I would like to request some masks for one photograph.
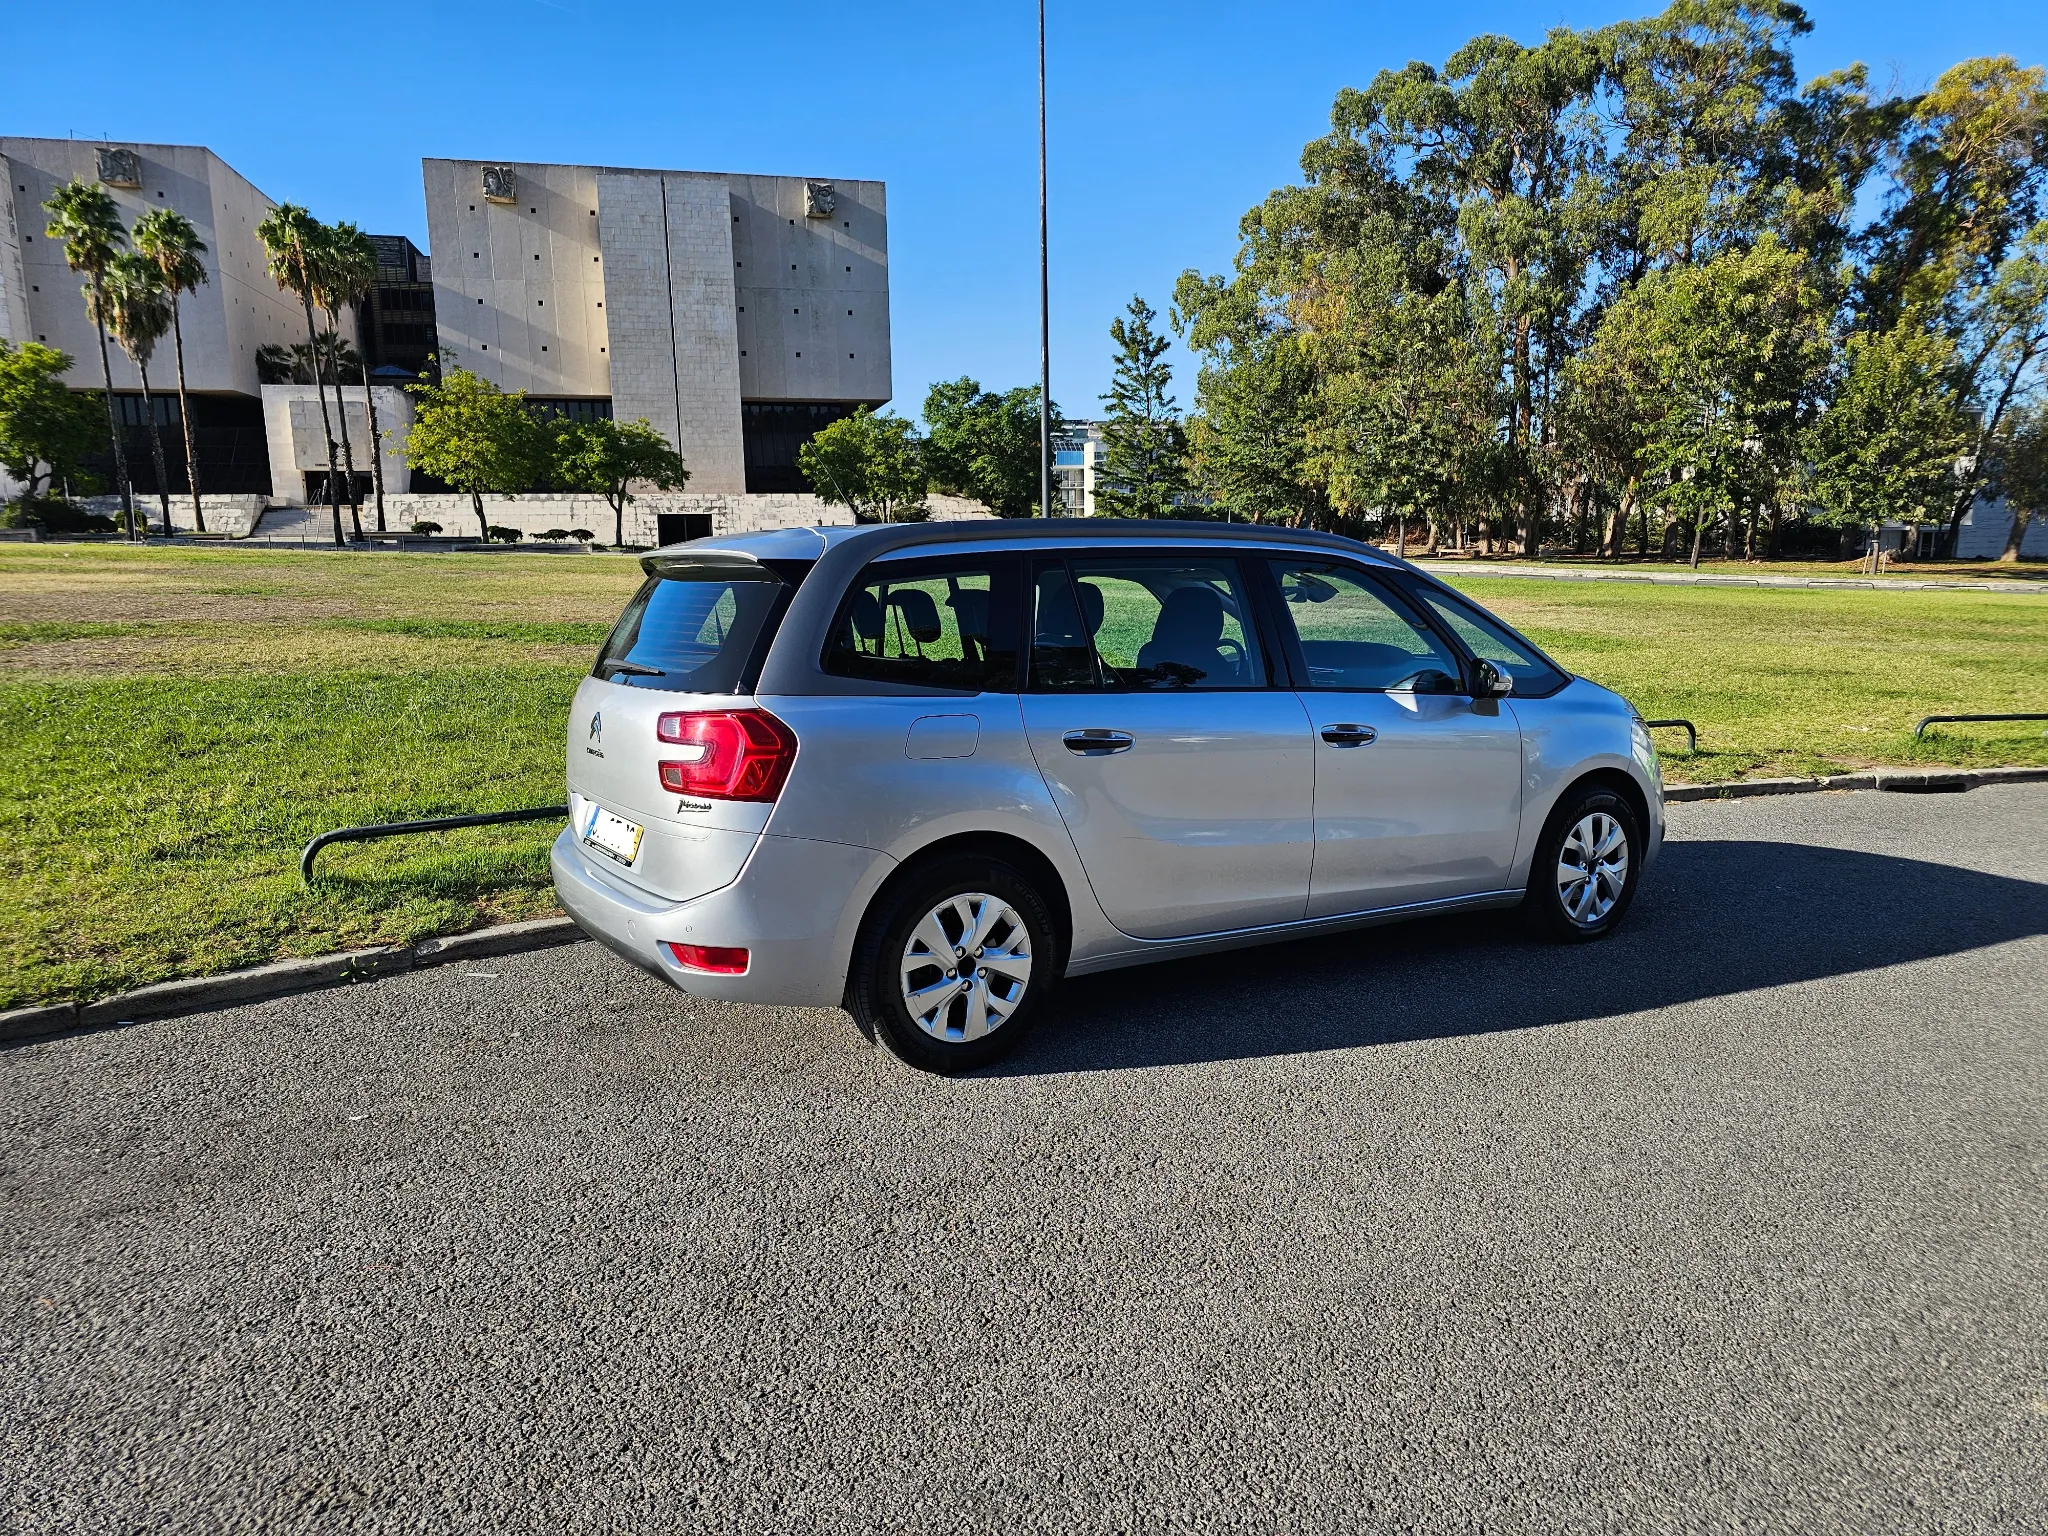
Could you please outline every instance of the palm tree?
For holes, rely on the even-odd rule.
[[[257,227],[256,234],[266,247],[268,273],[281,289],[297,294],[302,300],[308,329],[309,345],[317,356],[319,340],[312,306],[316,282],[313,268],[323,228],[304,207],[287,203],[279,205]],[[333,423],[328,413],[326,391],[317,368],[314,376],[327,444],[328,477],[327,482],[336,547],[346,546],[341,521]]]
[[[351,222],[343,221],[331,227],[325,264],[327,308],[338,325],[340,305],[360,305],[375,287],[378,265],[375,249],[367,235]],[[383,479],[381,465],[381,436],[369,371],[365,362],[362,377],[371,442],[370,448],[376,509],[377,531],[386,532]]]
[[[330,328],[326,336],[332,339],[326,355],[335,368],[334,383],[345,476],[355,537],[361,541],[360,498],[357,487],[345,401],[341,387],[338,326],[341,306],[348,301],[344,291],[353,279],[348,270],[351,258],[341,233],[344,228],[356,234],[355,225],[323,226],[313,252],[312,270],[316,299],[330,317]]]
[[[192,292],[210,279],[201,257],[207,250],[190,221],[170,208],[157,208],[141,217],[132,232],[136,251],[155,265],[171,304],[172,331],[176,359],[179,408],[185,442],[187,475],[197,531],[205,532],[193,422],[187,391],[179,301],[181,293]]]
[[[157,344],[172,328],[172,302],[155,264],[142,255],[131,252],[118,255],[108,267],[94,301],[96,323],[111,332],[137,370],[141,381],[143,412],[148,428],[163,517],[164,537],[172,537],[169,488],[159,425],[153,405],[147,370]]]
[[[48,238],[62,242],[69,270],[86,274],[85,296],[96,320],[104,311],[103,288],[107,271],[127,241],[116,203],[99,186],[75,179],[46,200],[43,207],[52,215],[45,232]],[[109,429],[127,537],[137,536],[124,442],[114,403],[107,330],[99,324],[99,343]]]

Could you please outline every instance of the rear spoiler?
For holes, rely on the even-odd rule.
[[[647,553],[640,557],[641,568],[650,575],[682,580],[703,579],[780,581],[784,578],[768,564],[747,552],[715,548],[672,547]]]

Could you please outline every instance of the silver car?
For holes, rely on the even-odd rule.
[[[574,698],[567,745],[570,822],[551,853],[560,900],[585,930],[632,962],[701,997],[845,1008],[906,1062],[942,1072],[974,1067],[1019,1040],[1067,976],[1460,909],[1524,907],[1539,928],[1564,941],[1600,938],[1619,923],[1663,837],[1662,785],[1648,733],[1626,700],[1561,668],[1520,635],[1415,567],[1339,536],[1228,524],[1039,520],[787,530],[674,545],[642,557],[646,577]]]

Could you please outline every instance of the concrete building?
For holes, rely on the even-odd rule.
[[[698,493],[789,493],[808,489],[796,467],[796,449],[813,431],[862,405],[880,406],[891,396],[885,189],[882,183],[547,164],[428,159],[423,164],[440,357],[540,401],[652,424],[680,448],[692,472],[689,490]]]
[[[1070,419],[1054,437],[1054,473],[1064,515],[1074,517],[1096,515],[1095,496],[1097,477],[1102,463],[1104,444],[1101,422]]]
[[[45,199],[73,178],[99,184],[114,200],[128,226],[149,209],[171,207],[191,220],[206,246],[207,283],[181,301],[181,326],[202,478],[209,491],[259,493],[271,490],[255,356],[262,346],[304,340],[303,314],[269,279],[255,228],[274,206],[273,201],[204,147],[148,144],[105,145],[83,140],[0,137],[0,169],[8,195],[6,220],[0,222],[0,336],[46,343],[74,357],[68,380],[77,389],[99,389],[102,382],[97,336],[81,292],[82,278],[68,270],[60,243],[47,239]],[[139,493],[155,490],[138,374],[118,348],[110,351],[116,406],[128,428],[129,471]],[[175,364],[167,341],[159,350],[150,375],[173,491],[185,488],[183,434],[177,415]]]

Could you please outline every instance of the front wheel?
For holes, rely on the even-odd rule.
[[[1553,813],[1535,852],[1527,894],[1527,909],[1538,931],[1558,942],[1580,942],[1604,937],[1618,925],[1632,901],[1639,878],[1642,836],[1636,815],[1624,797],[1610,790],[1594,787],[1571,792]]]
[[[1063,966],[1057,931],[1045,903],[1029,880],[1011,866],[989,859],[966,857],[938,863],[903,880],[870,918],[856,954],[851,1000],[856,1017],[899,1059],[924,1070],[948,1074],[974,1069],[1015,1046],[1042,1010]]]

